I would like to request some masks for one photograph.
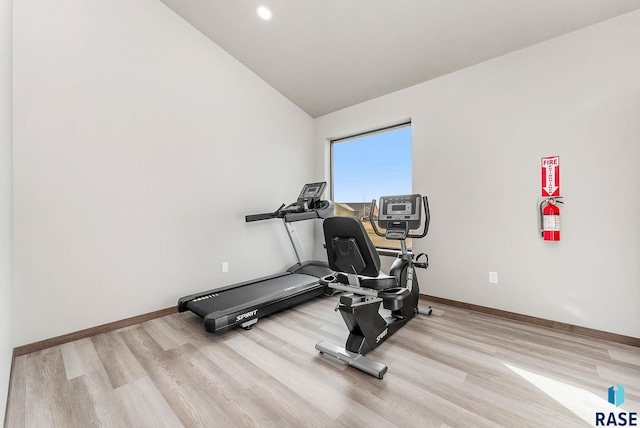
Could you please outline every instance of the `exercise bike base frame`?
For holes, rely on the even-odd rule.
[[[382,380],[384,375],[387,371],[387,366],[370,359],[363,355],[349,351],[330,342],[326,341],[322,341],[315,345],[315,348],[320,352],[328,355],[351,366]]]

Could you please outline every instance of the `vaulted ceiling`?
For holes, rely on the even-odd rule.
[[[368,100],[504,55],[640,8],[640,0],[160,0],[176,13],[314,118]],[[268,6],[274,14],[270,21],[263,21],[256,15],[256,7],[261,4]]]

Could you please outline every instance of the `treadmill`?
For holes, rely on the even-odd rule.
[[[245,217],[246,222],[250,222],[274,219],[281,219],[287,231],[298,262],[284,272],[250,281],[244,282],[183,297],[178,300],[178,312],[190,311],[204,319],[204,327],[207,332],[214,333],[222,331],[238,326],[249,329],[261,318],[315,297],[325,294],[334,294],[331,290],[320,284],[319,279],[332,273],[327,263],[319,261],[306,261],[303,249],[293,223],[300,221],[315,219],[322,219],[333,216],[334,205],[331,201],[321,199],[327,182],[305,184],[296,201],[288,206],[283,205],[274,212],[249,215]]]

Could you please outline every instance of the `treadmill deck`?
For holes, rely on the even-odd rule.
[[[262,317],[324,293],[324,287],[319,284],[317,276],[288,272],[279,276],[271,277],[265,279],[220,291],[213,291],[192,296],[190,300],[181,302],[182,307],[205,319],[205,329],[210,332],[215,332],[236,326],[244,324],[253,319]]]

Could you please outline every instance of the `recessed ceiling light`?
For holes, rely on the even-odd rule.
[[[259,17],[265,21],[268,21],[272,19],[272,14],[271,10],[267,7],[263,5],[261,5],[257,7],[256,11]]]

